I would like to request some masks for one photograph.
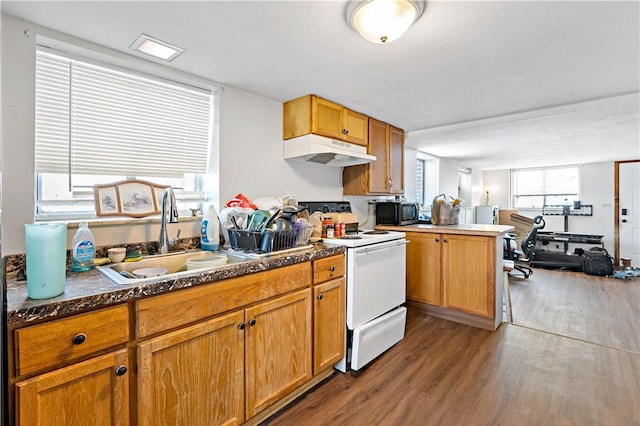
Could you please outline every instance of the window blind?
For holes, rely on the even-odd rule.
[[[36,109],[35,150],[36,172],[41,173],[177,177],[181,177],[186,173],[206,173],[207,168],[212,112],[212,93],[209,91],[86,62],[38,49],[36,61]]]
[[[578,167],[566,167],[564,168],[530,169],[528,170],[515,170],[513,174],[514,180],[514,195],[525,196],[560,195],[579,194],[579,171]]]

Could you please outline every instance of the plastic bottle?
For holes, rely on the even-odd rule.
[[[219,219],[216,211],[213,205],[210,205],[202,220],[201,227],[201,248],[205,250],[214,251],[219,251],[219,231],[220,233],[219,224]]]
[[[94,266],[93,261],[95,257],[95,239],[92,233],[89,229],[87,221],[82,221],[72,240],[72,266],[71,270],[78,272],[90,270]]]

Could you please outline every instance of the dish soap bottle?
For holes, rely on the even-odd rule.
[[[95,257],[95,239],[92,233],[89,229],[87,221],[82,221],[72,240],[72,265],[71,270],[78,272],[86,271],[92,269],[94,265],[93,261]]]
[[[203,217],[201,225],[201,247],[203,250],[218,251],[220,239],[219,234],[220,231],[219,226],[219,219],[216,211],[212,203]]]

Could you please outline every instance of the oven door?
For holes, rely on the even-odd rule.
[[[347,327],[352,330],[359,326],[380,316],[405,302],[406,298],[405,271],[406,247],[407,239],[400,239],[347,250]]]

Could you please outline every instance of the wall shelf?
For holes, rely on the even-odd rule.
[[[567,206],[569,209],[568,216],[593,216],[593,206],[589,205],[581,204],[580,208],[576,209],[572,206],[556,205],[544,205],[541,213],[545,216],[563,216],[567,215],[564,210]]]

